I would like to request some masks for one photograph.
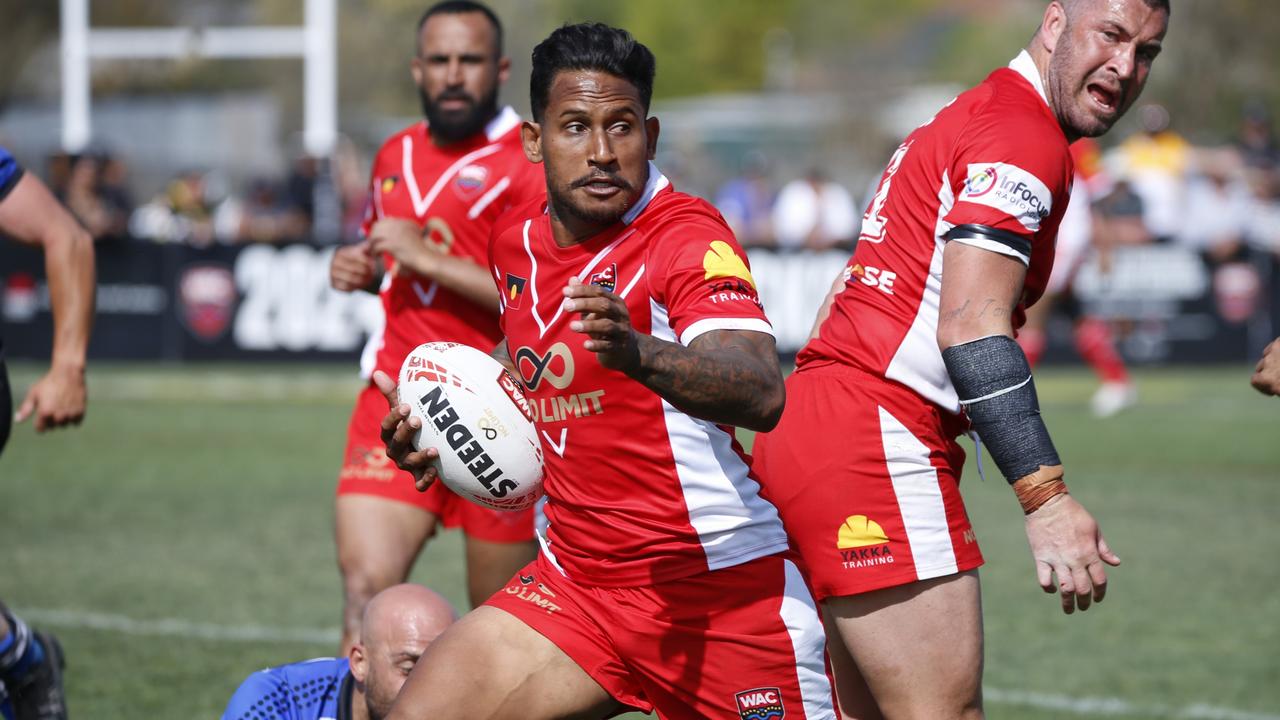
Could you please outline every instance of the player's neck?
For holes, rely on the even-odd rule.
[[[1033,41],[1026,49],[1033,61],[1040,80],[1049,109],[1056,119],[1069,144],[1073,143],[1080,138],[1064,119],[1058,108],[1059,103],[1056,94],[1057,87],[1051,83],[1048,70],[1051,59],[1051,54],[1046,47],[1037,40]]]
[[[353,720],[370,720],[370,716],[364,694],[357,686],[349,696],[350,700],[349,717]]]

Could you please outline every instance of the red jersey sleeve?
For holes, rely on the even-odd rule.
[[[955,203],[944,219],[952,227],[946,238],[1019,258],[1025,265],[1030,261],[1033,244],[1052,239],[1070,193],[1071,161],[1064,139],[1037,116],[1009,118],[1009,113],[987,111],[975,117],[965,132],[950,166]]]
[[[665,225],[653,243],[646,263],[651,273],[649,284],[653,299],[666,308],[669,325],[680,343],[687,346],[698,336],[713,330],[748,330],[774,335],[764,312],[745,253],[726,224],[708,208],[705,213],[685,212]]]

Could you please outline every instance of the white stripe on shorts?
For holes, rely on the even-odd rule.
[[[796,661],[797,678],[806,720],[835,720],[831,686],[825,671],[825,635],[816,605],[797,566],[789,560],[785,562],[785,584],[780,616],[786,627],[791,640]]]
[[[881,433],[887,468],[895,492],[917,574],[917,579],[922,580],[957,573],[957,564],[936,469],[930,462],[930,449],[883,407],[879,407]]]

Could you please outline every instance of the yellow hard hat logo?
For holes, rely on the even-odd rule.
[[[879,524],[863,515],[855,515],[847,517],[838,532],[837,549],[847,549],[887,543],[889,539]]]
[[[754,280],[744,261],[727,242],[717,240],[712,242],[709,250],[705,253],[703,262],[706,280],[723,277],[735,277],[743,280],[755,288]]]

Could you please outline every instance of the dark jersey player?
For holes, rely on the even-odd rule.
[[[496,229],[490,252],[492,276],[504,291],[502,358],[522,377],[538,410],[535,423],[546,459],[547,527],[539,556],[487,602],[454,625],[432,646],[402,691],[391,718],[598,718],[631,706],[669,718],[833,718],[831,691],[823,666],[823,636],[815,608],[796,566],[785,556],[787,541],[774,507],[764,500],[730,426],[771,428],[784,401],[774,340],[743,254],[726,223],[709,204],[677,191],[653,164],[659,122],[647,114],[654,74],[654,56],[624,31],[601,25],[573,25],[556,30],[534,50],[530,92],[534,120],[523,125],[524,152],[545,166],[548,201],[516,207]],[[393,402],[383,426],[389,454],[427,484],[435,478],[426,461],[435,451],[409,452],[414,427],[388,376],[374,375]]]
[[[383,720],[408,675],[429,644],[455,620],[454,610],[440,595],[420,585],[400,584],[382,591],[365,605],[359,638],[344,658],[319,658],[263,670],[250,675],[235,692],[222,716],[223,720]]]
[[[14,417],[3,351],[0,340],[0,452],[11,434],[11,418],[20,422],[33,417],[36,432],[78,423],[84,418],[86,401],[85,372],[86,353],[92,322],[95,286],[94,254],[91,237],[57,201],[39,179],[26,174],[6,148],[0,147],[0,236],[43,249],[54,323],[54,346],[49,370],[30,388]],[[48,634],[34,632],[0,603],[0,716],[8,720],[56,720],[67,717],[61,678],[63,660],[58,642]]]
[[[982,558],[957,487],[964,456],[955,438],[971,427],[1010,483],[1023,508],[1038,581],[1047,592],[1059,592],[1066,613],[1103,599],[1107,564],[1118,564],[1089,512],[1066,491],[1062,463],[1042,422],[1027,360],[1013,338],[1025,308],[1040,297],[1052,269],[1055,235],[1070,193],[1073,173],[1069,142],[1105,133],[1140,94],[1167,27],[1169,8],[1161,0],[1054,0],[1026,52],[956,99],[908,137],[892,157],[865,217],[857,249],[826,305],[787,385],[788,405],[778,429],[756,441],[755,453],[766,495],[777,505],[824,607],[841,708],[851,717],[981,718],[982,629],[978,574]]]
[[[418,52],[411,65],[427,119],[389,137],[374,160],[364,242],[338,250],[330,274],[335,289],[350,291],[378,286],[378,264],[386,268],[379,291],[386,317],[382,333],[371,339],[365,375],[377,369],[395,376],[408,352],[425,341],[452,341],[490,350],[500,336],[497,321],[498,295],[484,264],[487,245],[494,220],[513,204],[544,195],[540,169],[526,160],[520,146],[519,117],[508,107],[497,106],[498,88],[507,76],[509,60],[501,55],[501,27],[490,9],[472,2],[451,0],[429,8],[419,23]],[[410,477],[389,463],[378,433],[386,402],[371,383],[361,392],[350,420],[347,447],[337,489],[336,540],[345,593],[343,651],[355,640],[363,602],[383,588],[405,580],[419,551],[440,525],[461,528],[465,535],[469,595],[473,606],[489,596],[534,555],[533,511],[501,513],[468,502],[441,485],[417,494]]]

